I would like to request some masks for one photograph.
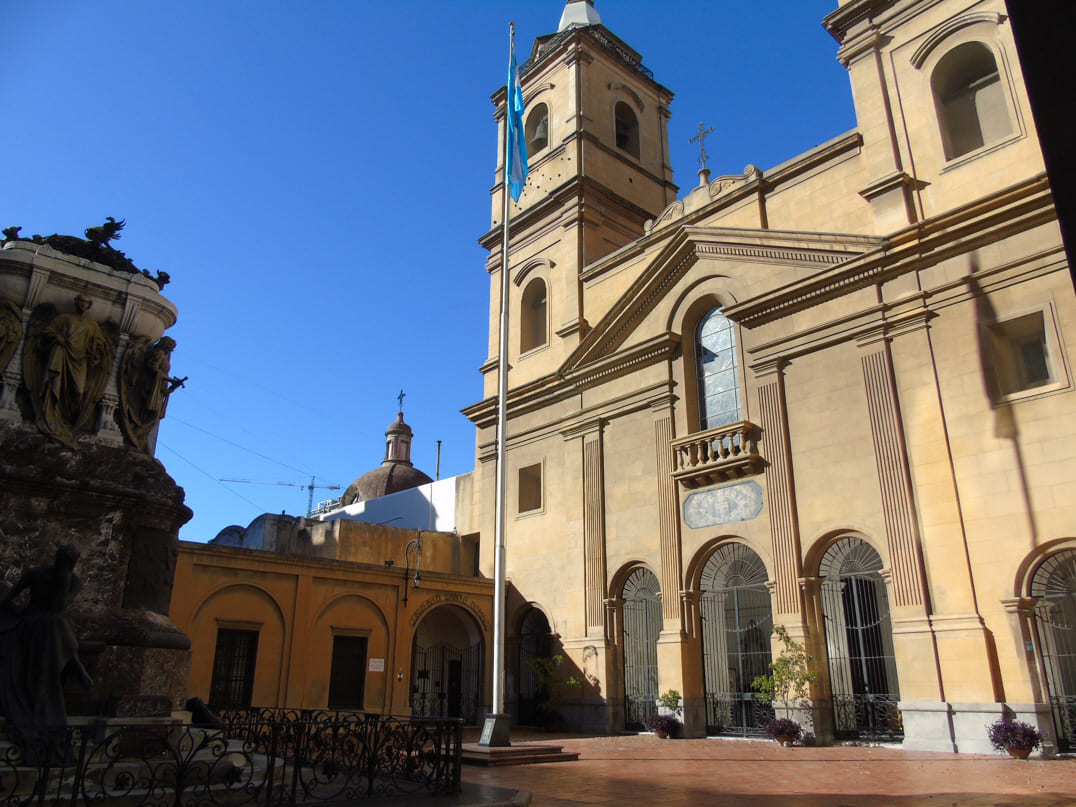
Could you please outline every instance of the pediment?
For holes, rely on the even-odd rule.
[[[605,362],[628,341],[644,320],[699,260],[726,261],[732,264],[755,263],[774,266],[803,268],[805,274],[821,272],[880,246],[881,239],[869,236],[696,226],[685,226],[676,233],[602,319],[597,322],[565,363],[562,374],[572,374],[595,362]]]

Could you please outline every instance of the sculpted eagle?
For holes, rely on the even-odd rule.
[[[87,228],[84,232],[87,240],[99,246],[108,246],[111,239],[119,240],[121,237],[118,231],[122,230],[125,224],[125,220],[116,221],[113,217],[109,216],[104,224],[97,226]]]

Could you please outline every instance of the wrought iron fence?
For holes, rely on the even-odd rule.
[[[1055,696],[1050,698],[1055,721],[1055,725],[1060,752],[1070,753],[1076,749],[1076,696]]]
[[[640,731],[647,729],[650,718],[657,713],[656,695],[652,694],[630,695],[625,697],[625,728],[629,730]]]
[[[324,804],[333,805],[368,798],[460,792],[462,721],[413,719],[352,712],[267,709],[236,709],[222,713],[223,727],[209,728],[180,724],[113,724],[100,721],[50,731],[47,746],[28,744],[12,734],[0,759],[0,804],[33,805],[106,805],[121,807],[161,807]]]
[[[904,736],[902,716],[898,706],[899,697],[885,694],[839,695],[834,694],[833,700],[836,737],[844,739],[856,739],[872,741],[901,741]]]
[[[707,721],[707,730],[708,734],[731,736],[757,736],[763,734],[765,724],[776,717],[773,705],[758,700],[752,693],[708,693],[706,695]]]

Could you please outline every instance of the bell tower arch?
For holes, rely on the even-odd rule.
[[[667,125],[673,93],[658,83],[640,55],[603,25],[592,0],[567,0],[556,32],[536,38],[529,57],[520,67],[529,168],[528,179],[518,203],[510,202],[509,270],[514,277],[521,267],[541,261],[546,294],[548,337],[535,346],[535,340],[520,339],[527,320],[521,313],[528,284],[510,284],[508,349],[513,388],[555,372],[589,327],[578,278],[587,266],[644,235],[644,222],[657,216],[677,196],[669,159]],[[479,241],[490,253],[486,264],[491,280],[489,358],[485,366],[487,396],[495,394],[502,237],[506,86],[492,95],[500,134],[495,182],[491,192],[491,229]]]

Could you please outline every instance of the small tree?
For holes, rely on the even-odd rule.
[[[562,655],[558,654],[551,657],[538,657],[527,662],[527,666],[533,675],[537,689],[547,695],[546,706],[555,706],[560,704],[567,695],[579,692],[582,687],[582,682],[574,676],[564,676],[560,669],[564,659]]]
[[[805,700],[809,692],[809,686],[816,678],[817,674],[809,670],[809,664],[813,660],[801,644],[792,639],[782,625],[774,625],[773,632],[784,645],[777,659],[769,664],[770,674],[756,677],[750,687],[757,692],[760,700],[769,703],[780,700],[784,703],[785,716],[790,719],[792,706]]]

